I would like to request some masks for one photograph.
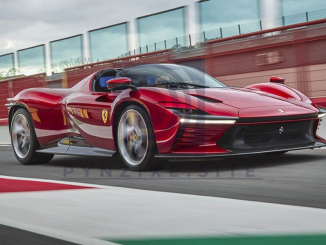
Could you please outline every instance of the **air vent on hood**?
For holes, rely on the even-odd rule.
[[[222,101],[216,99],[208,98],[200,95],[194,94],[192,94],[190,95],[198,98],[207,102],[214,103],[222,103]]]

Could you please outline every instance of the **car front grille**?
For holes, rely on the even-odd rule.
[[[217,142],[217,146],[232,152],[238,152],[252,150],[256,150],[281,149],[292,148],[309,145],[315,143],[314,128],[317,121],[315,120],[305,120],[303,121],[294,121],[271,123],[249,124],[234,125],[227,130]]]

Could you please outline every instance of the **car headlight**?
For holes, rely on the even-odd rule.
[[[206,112],[187,104],[182,103],[166,102],[160,102],[159,104],[180,117],[180,123],[185,124],[233,124],[236,122],[235,118],[228,118],[217,116],[212,115],[207,113]]]
[[[183,117],[187,115],[209,115],[209,114],[190,105],[184,103],[168,102],[160,102],[159,104],[175,114],[176,114],[181,117]]]

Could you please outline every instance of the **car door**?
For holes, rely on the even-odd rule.
[[[111,107],[114,100],[118,96],[119,92],[88,92],[84,93],[77,93],[73,94],[67,98],[65,104],[67,113],[73,126],[78,130],[82,138],[89,144],[95,147],[111,150],[115,150],[115,146],[113,137],[112,132],[112,123],[110,119]]]

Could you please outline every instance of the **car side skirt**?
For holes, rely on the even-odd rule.
[[[94,147],[86,143],[82,138],[71,137],[69,138],[65,138],[59,141],[52,142],[43,147],[38,150],[37,151],[37,152],[42,153],[54,154],[65,155],[84,156],[97,157],[111,157],[115,155],[116,151],[113,151],[105,149]]]

